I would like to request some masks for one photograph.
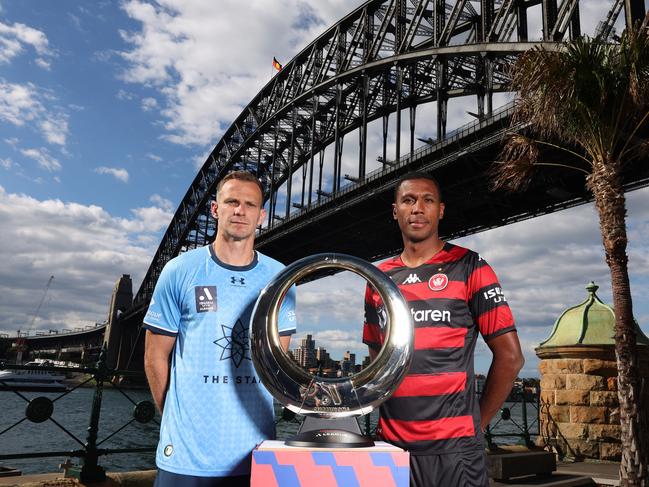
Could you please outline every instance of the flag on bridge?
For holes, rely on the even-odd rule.
[[[281,71],[282,67],[283,67],[282,64],[279,63],[275,57],[273,57],[273,61],[272,64],[274,68],[278,71]]]

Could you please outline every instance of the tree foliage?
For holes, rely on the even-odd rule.
[[[554,51],[537,46],[520,57],[513,70],[512,87],[518,94],[514,123],[522,122],[529,125],[529,133],[513,135],[507,142],[494,173],[494,186],[518,190],[529,182],[535,166],[548,164],[539,159],[539,145],[551,145],[572,153],[570,166],[588,174],[594,164],[604,161],[626,164],[649,155],[649,141],[638,134],[646,126],[649,115],[649,36],[646,29],[625,31],[619,44],[606,43],[598,39],[580,38]]]

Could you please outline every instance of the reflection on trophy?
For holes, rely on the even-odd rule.
[[[390,397],[406,375],[413,356],[413,325],[409,309],[396,284],[371,264],[359,258],[342,254],[319,254],[298,260],[280,272],[266,287],[259,296],[252,315],[251,326],[251,347],[253,363],[264,385],[276,399],[288,409],[306,417],[297,435],[287,441],[288,445],[308,447],[361,447],[374,446],[371,439],[362,435],[356,417],[369,413]],[[364,278],[380,295],[385,311],[382,323],[385,341],[376,358],[368,367],[349,377],[332,378],[315,376],[301,368],[281,349],[277,324],[281,303],[291,286],[301,281],[307,276],[323,269],[348,270]]]

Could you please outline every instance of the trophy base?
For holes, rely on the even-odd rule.
[[[358,423],[355,418],[331,419],[323,419],[307,416],[301,426],[297,434],[285,442],[285,445],[306,448],[357,448],[374,447],[374,442],[370,437],[362,435]]]

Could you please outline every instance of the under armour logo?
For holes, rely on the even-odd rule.
[[[231,285],[244,286],[245,286],[245,278],[242,277],[238,278],[234,276],[232,276],[230,277]]]
[[[402,284],[411,284],[420,283],[421,281],[416,273],[411,273],[403,282]]]

